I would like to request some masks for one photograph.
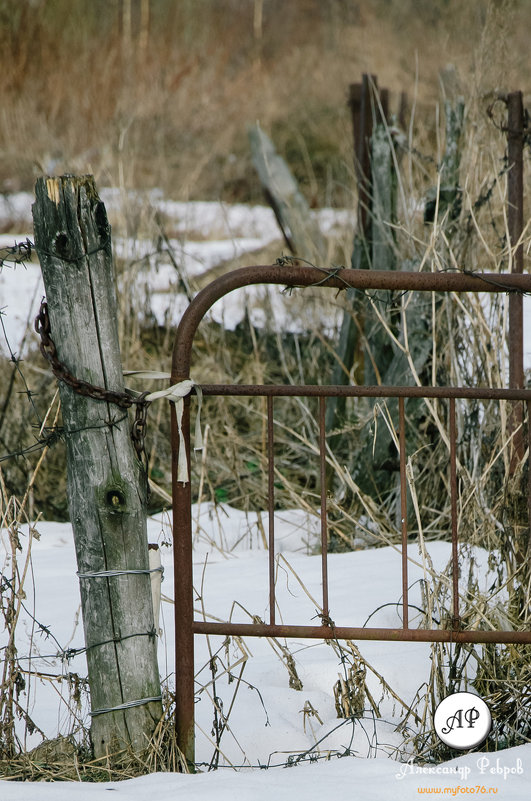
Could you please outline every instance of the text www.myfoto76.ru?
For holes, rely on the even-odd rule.
[[[458,786],[454,787],[445,787],[441,788],[429,787],[421,787],[417,788],[417,793],[436,794],[443,794],[455,796],[461,793],[464,794],[495,794],[498,792],[498,788],[494,787],[486,787],[483,785],[468,786]]]

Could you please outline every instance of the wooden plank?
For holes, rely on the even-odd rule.
[[[272,207],[287,244],[295,255],[320,265],[326,255],[327,250],[326,241],[311,214],[309,207],[284,159],[278,154],[272,142],[258,124],[249,129],[249,138],[253,162],[269,202]]]

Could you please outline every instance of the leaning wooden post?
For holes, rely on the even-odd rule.
[[[87,652],[92,719],[91,734],[96,758],[126,750],[137,754],[144,750],[162,714],[161,692],[157,661],[157,640],[153,618],[146,530],[145,483],[132,444],[127,410],[111,402],[82,395],[60,380],[60,392],[67,453],[68,500],[75,541]],[[50,331],[60,362],[79,380],[122,393],[124,389],[116,317],[116,301],[109,226],[104,206],[99,198],[92,176],[63,176],[59,178],[40,178],[36,185],[36,201],[33,207],[36,249],[40,259],[48,303]]]
[[[274,212],[288,247],[300,258],[319,263],[326,257],[326,242],[317,224],[312,218],[310,209],[306,200],[300,191],[298,185],[285,161],[277,152],[273,143],[258,124],[249,129],[248,133],[253,163],[263,187],[267,198]]]

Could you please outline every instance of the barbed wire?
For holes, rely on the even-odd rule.
[[[3,319],[5,315],[4,309],[0,309],[0,325],[2,332],[9,354],[9,360],[13,365],[13,369],[5,399],[0,414],[0,430],[2,428],[14,384],[15,374],[18,374],[23,383],[24,391],[31,405],[35,417],[40,425],[42,425],[42,420],[36,406],[33,401],[33,397],[37,394],[31,390],[20,367],[22,359],[18,357],[11,347]]]
[[[50,638],[57,644],[57,649],[54,653],[46,654],[36,653],[23,656],[17,655],[16,659],[19,661],[28,661],[52,659],[59,659],[63,662],[68,662],[80,654],[87,653],[89,650],[111,644],[116,644],[140,636],[147,636],[151,638],[155,638],[157,633],[154,627],[150,630],[145,632],[136,632],[125,635],[119,635],[84,646],[75,648],[63,648],[59,641],[51,631],[50,626],[42,623],[38,620],[25,603],[21,600],[21,606],[37,629],[37,634],[43,634],[46,640]],[[0,573],[0,594],[7,590],[15,591],[12,581],[2,573]],[[5,651],[8,646],[1,646],[0,651]]]
[[[49,335],[49,325],[44,300],[35,326],[41,337],[41,350],[52,366],[52,370],[58,379],[70,384],[78,392],[90,393],[92,398],[99,391],[95,399],[110,400],[126,410],[124,414],[118,417],[111,415],[109,419],[100,424],[89,425],[74,429],[67,429],[62,426],[45,426],[34,399],[39,393],[32,390],[21,367],[22,360],[15,352],[10,343],[4,321],[5,311],[0,309],[0,329],[13,367],[0,414],[0,432],[3,426],[17,377],[23,382],[23,392],[31,405],[32,415],[37,422],[30,427],[38,430],[39,434],[32,444],[14,449],[0,455],[0,463],[17,458],[26,458],[30,455],[65,440],[67,436],[87,430],[106,428],[112,429],[128,418],[127,409],[135,404],[138,411],[132,434],[133,443],[140,459],[146,467],[145,450],[143,440],[145,433],[145,408],[147,404],[141,395],[136,397],[127,393],[117,393],[82,382],[72,376],[56,358],[55,347]],[[23,244],[26,258],[33,244],[29,241]],[[22,246],[16,245],[11,248],[5,248],[10,254]],[[16,264],[23,263],[21,259]]]
[[[31,260],[32,254],[35,249],[34,243],[28,238],[23,242],[16,243],[16,240],[12,246],[5,246],[0,248],[0,268],[7,264],[21,265],[25,266],[28,261]]]
[[[390,309],[397,307],[400,299],[408,294],[410,290],[405,290],[398,292],[389,289],[386,295],[380,295],[362,288],[354,287],[341,277],[341,272],[347,268],[343,265],[335,265],[331,267],[324,267],[317,265],[306,259],[296,256],[290,256],[282,255],[276,259],[275,264],[279,266],[290,266],[298,263],[302,263],[318,270],[323,273],[323,278],[319,281],[313,283],[303,288],[316,287],[321,286],[330,278],[337,278],[342,282],[343,286],[338,289],[338,293],[346,291],[352,291],[366,297],[373,303],[379,303]],[[286,286],[281,291],[282,294],[291,295],[297,287],[293,286]]]
[[[376,752],[387,748],[396,752],[397,748],[393,745],[377,742],[374,746],[370,740],[376,736],[375,723],[376,719],[373,710],[365,710],[361,716],[350,716],[342,720],[330,729],[307,749],[298,753],[290,754],[284,761],[272,762],[273,758],[283,753],[278,751],[271,752],[266,763],[259,762],[255,764],[250,763],[234,764],[235,763],[217,765],[216,770],[222,768],[238,769],[251,768],[264,770],[293,767],[306,762],[330,761],[343,758],[360,756],[352,748],[356,724],[363,730],[369,743],[369,749]],[[333,749],[321,754],[317,748],[333,733],[350,724],[352,728],[349,744],[341,749]],[[365,720],[373,723],[373,731],[371,735],[366,731],[364,724]],[[196,767],[209,767],[210,763],[206,762],[195,762]],[[379,717],[380,721],[394,727],[397,724]]]
[[[23,457],[41,450],[47,447],[53,447],[59,442],[64,442],[67,436],[87,430],[108,428],[112,429],[128,418],[127,413],[118,418],[108,420],[100,424],[89,425],[73,429],[67,429],[63,426],[46,426],[43,428],[40,426],[31,426],[38,429],[45,433],[36,439],[35,443],[26,447],[4,454],[0,456],[0,463],[19,457]]]
[[[345,285],[337,291],[354,290],[362,294],[372,302],[381,304],[388,309],[397,308],[399,300],[413,290],[405,290],[397,292],[389,290],[386,297],[358,287],[353,287],[341,276],[341,272],[347,268],[343,266],[336,266],[328,268],[317,265],[308,260],[295,256],[280,256],[275,263],[280,266],[303,263],[323,273],[323,279],[310,284],[304,288],[320,286],[330,278],[337,278]],[[486,283],[501,288],[508,294],[515,294],[525,296],[530,296],[531,292],[508,284],[503,284],[501,280],[487,276],[480,271],[463,268],[459,270],[453,268],[443,268],[437,271],[441,273],[459,273],[481,279]],[[290,294],[298,287],[286,286],[281,292]],[[499,273],[500,278],[503,278],[503,273]]]
[[[145,439],[147,416],[147,410],[151,401],[147,398],[149,392],[143,392],[137,395],[127,390],[123,391],[111,390],[106,387],[93,384],[75,376],[59,358],[55,344],[51,336],[51,331],[47,301],[43,298],[34,324],[35,330],[40,336],[40,351],[49,364],[57,380],[69,386],[77,394],[98,401],[102,401],[113,404],[123,409],[135,406],[135,419],[131,432],[131,438],[138,458],[143,464],[147,473],[148,462],[145,450]]]

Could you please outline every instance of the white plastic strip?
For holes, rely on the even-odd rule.
[[[202,450],[203,442],[200,419],[202,400],[202,388],[191,379],[186,379],[164,389],[150,393],[144,398],[149,402],[166,397],[175,404],[176,415],[179,432],[179,443],[177,481],[185,484],[189,482],[189,474],[182,428],[182,421],[184,406],[183,400],[194,388],[198,399],[198,405],[195,423],[194,442],[194,450]],[[169,373],[153,371],[125,371],[124,376],[133,375],[141,379],[152,380],[150,379],[161,380],[172,378]]]
[[[161,598],[161,586],[163,569],[161,563],[161,553],[158,546],[150,546],[148,552],[149,564],[151,571],[151,589],[153,605],[154,623],[157,634],[159,633]]]

